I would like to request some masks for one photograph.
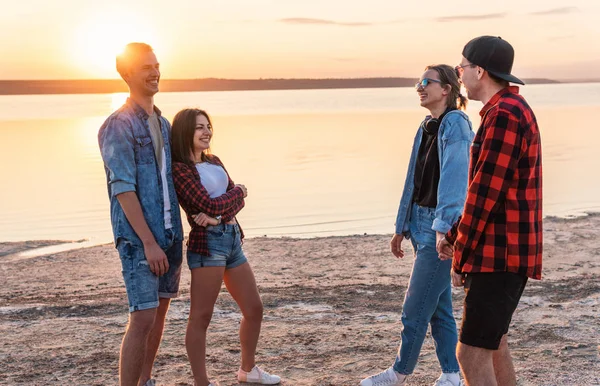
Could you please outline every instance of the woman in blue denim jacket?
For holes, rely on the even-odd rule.
[[[451,260],[440,261],[436,247],[437,243],[451,227],[462,212],[467,191],[469,151],[474,134],[468,117],[462,110],[466,105],[466,98],[460,94],[460,83],[455,70],[447,65],[435,65],[427,67],[416,87],[421,106],[430,111],[417,130],[396,222],[396,230],[391,242],[392,253],[400,259],[405,255],[401,245],[404,238],[409,239],[413,247],[415,258],[409,284],[403,304],[401,342],[394,364],[386,370],[363,380],[360,386],[393,386],[405,384],[406,379],[414,370],[429,324],[442,372],[441,376],[435,381],[435,386],[462,386],[459,374],[459,367],[455,354],[457,339],[457,330],[452,311],[451,284],[450,280]]]

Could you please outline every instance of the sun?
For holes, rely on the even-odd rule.
[[[160,43],[156,38],[156,32],[151,27],[150,22],[146,26],[143,19],[127,16],[122,10],[118,12],[108,12],[101,15],[96,13],[91,19],[83,21],[76,30],[74,35],[75,39],[72,54],[80,70],[91,78],[114,78],[119,75],[116,73],[115,62],[116,55],[130,42],[142,42],[150,44],[156,50],[160,50]]]

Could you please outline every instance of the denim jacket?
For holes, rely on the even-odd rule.
[[[143,247],[142,242],[128,221],[122,208],[117,199],[117,195],[126,192],[135,191],[139,199],[144,217],[159,246],[166,250],[169,241],[165,233],[164,216],[164,201],[161,176],[150,134],[148,120],[149,116],[134,100],[128,99],[126,104],[109,116],[100,129],[98,135],[99,145],[105,168],[110,205],[111,221],[116,246],[120,240],[126,241],[136,246]],[[155,107],[155,111],[159,118],[164,144],[167,168],[166,172],[171,213],[172,231],[176,242],[183,240],[183,232],[179,207],[172,179],[170,139],[170,125],[166,118],[162,117],[160,110]]]
[[[440,164],[440,178],[438,187],[437,204],[432,229],[438,232],[447,233],[458,219],[462,212],[466,196],[468,180],[469,156],[470,146],[474,136],[470,120],[466,114],[459,110],[452,110],[445,115],[439,127],[437,144]],[[427,116],[420,126],[415,137],[403,192],[397,215],[395,233],[410,237],[408,230],[414,191],[414,177],[417,157],[421,142],[424,122],[431,117]]]

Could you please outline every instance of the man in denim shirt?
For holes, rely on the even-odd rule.
[[[170,141],[170,125],[154,105],[153,96],[157,93],[160,75],[159,64],[151,47],[142,43],[130,43],[117,58],[117,70],[130,88],[130,96],[125,105],[109,116],[102,126],[98,135],[100,148],[105,168],[115,244],[121,258],[122,270],[128,296],[130,316],[128,325],[121,345],[119,369],[120,386],[154,385],[154,381],[150,379],[152,367],[162,336],[165,318],[171,299],[177,296],[181,269],[183,235],[179,208],[172,180]]]

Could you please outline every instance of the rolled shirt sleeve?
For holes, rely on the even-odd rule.
[[[136,191],[136,176],[135,147],[135,140],[130,125],[125,121],[116,117],[111,117],[101,129],[99,137],[101,155],[105,166],[108,172],[108,184],[111,197],[114,197],[122,193],[132,191]]]

